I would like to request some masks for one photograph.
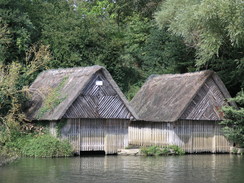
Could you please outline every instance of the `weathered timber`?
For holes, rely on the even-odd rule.
[[[221,110],[221,106],[225,105],[226,101],[224,96],[218,88],[218,86],[217,86],[212,78],[209,78],[203,85],[197,93],[196,95],[190,103],[180,118],[183,119],[189,119],[202,120],[200,119],[207,120],[218,120],[223,118],[223,116],[220,116],[219,110]]]
[[[138,121],[132,122],[129,127],[129,144],[140,146],[150,146],[155,145],[159,146],[176,145],[180,147],[188,153],[201,153],[205,152],[218,153],[225,153],[230,151],[230,144],[223,135],[218,121],[201,121],[185,120],[181,120],[175,123],[165,122],[165,123]]]
[[[119,149],[124,148],[128,146],[128,127],[129,121],[120,119],[102,119],[104,120],[98,119],[68,119],[66,125],[62,128],[61,133],[61,139],[68,140],[72,145],[76,153],[78,154],[82,151],[105,151],[106,154],[116,154]]]
[[[131,116],[132,117],[131,113],[123,102],[120,97],[113,88],[111,84],[109,82],[100,71],[99,73],[98,71],[87,85],[82,94],[79,96],[77,98],[67,111],[64,116],[64,118],[110,118],[117,119],[115,118],[130,119]],[[102,81],[104,85],[100,86],[96,85],[96,81]]]
[[[141,121],[132,122],[129,127],[129,144],[134,145],[146,146],[157,145],[162,146],[175,144],[183,148],[186,152],[191,153],[210,152],[214,153],[223,152],[229,152],[231,144],[226,139],[222,133],[219,123],[224,117],[221,111],[221,107],[225,105],[230,105],[235,106],[234,102],[228,102],[229,94],[223,83],[217,75],[211,71],[202,71],[193,73],[179,74],[174,75],[170,74],[162,75],[149,78],[132,100],[131,103],[138,115]]]

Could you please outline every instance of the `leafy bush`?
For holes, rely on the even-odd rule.
[[[228,139],[229,140],[233,142],[239,147],[244,147],[244,103],[244,92],[242,89],[242,91],[238,93],[236,97],[229,100],[236,102],[238,105],[239,103],[239,108],[236,108],[232,106],[227,106],[223,107],[223,109],[225,116],[225,120],[223,120],[220,124],[224,125],[223,130],[224,134]]]
[[[145,147],[141,148],[142,155],[143,154],[147,156],[154,156],[171,155],[182,155],[186,153],[179,147],[175,145],[171,145],[169,146],[161,147],[155,146]]]
[[[29,139],[21,149],[21,151],[22,155],[32,157],[58,157],[71,156],[72,154],[72,149],[71,145],[67,142],[66,141],[62,141],[50,135],[41,135],[43,136],[38,136],[34,138]]]
[[[10,141],[6,142],[3,147],[6,149],[6,152],[11,151],[9,152],[14,152],[19,155],[21,156],[36,157],[62,157],[71,156],[72,154],[72,148],[70,144],[66,141],[63,141],[56,138],[48,134],[47,134],[36,136],[29,134],[25,135],[21,134],[19,136],[14,139],[10,139]]]

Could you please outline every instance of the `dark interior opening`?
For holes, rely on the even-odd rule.
[[[105,156],[105,151],[80,151],[80,156],[95,156],[93,155],[100,156]]]

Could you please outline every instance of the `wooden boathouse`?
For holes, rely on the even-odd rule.
[[[115,154],[119,148],[123,148],[128,146],[128,126],[130,122],[136,118],[136,116],[123,94],[107,70],[100,66],[93,66],[89,67],[85,67],[51,70],[44,71],[40,74],[30,87],[32,98],[27,113],[27,117],[32,120],[45,121],[50,124],[50,130],[53,135],[57,135],[62,139],[67,139],[73,146],[76,153],[80,154],[81,151],[103,151],[107,154]],[[59,134],[57,134],[57,128],[59,127]]]
[[[193,153],[210,152],[214,153],[223,152],[229,152],[231,144],[226,139],[223,135],[219,123],[223,118],[223,114],[221,111],[221,107],[225,105],[231,105],[236,106],[234,102],[227,103],[227,99],[231,97],[225,86],[218,76],[212,71],[202,71],[200,72],[181,74],[168,74],[149,77],[149,78],[132,100],[131,105],[139,117],[140,121],[135,121],[130,124],[129,129],[129,144],[140,146],[144,146],[157,145],[162,146],[173,145],[177,145],[184,149],[187,153]]]

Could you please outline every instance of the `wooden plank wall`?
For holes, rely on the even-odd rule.
[[[220,120],[224,116],[219,116],[219,114],[218,109],[225,104],[225,98],[216,84],[212,78],[209,78],[204,84],[198,92],[185,111],[180,118],[181,119],[196,120]]]
[[[188,153],[194,153],[209,152],[216,153],[225,152],[229,152],[230,144],[223,135],[221,131],[221,128],[217,121],[197,121],[185,120],[181,120],[175,123],[157,122],[132,122],[129,127],[129,144],[140,146],[146,146],[155,145],[162,146],[173,145],[177,145],[184,149]]]
[[[117,153],[118,149],[124,148],[128,146],[128,127],[129,121],[127,120],[117,120],[109,119],[107,120],[106,121],[106,126],[105,145],[105,150],[106,154],[113,154]]]
[[[105,151],[106,154],[113,154],[117,153],[118,149],[125,148],[128,144],[128,126],[129,122],[128,120],[108,119],[68,119],[66,125],[62,128],[61,133],[61,138],[69,141],[73,146],[75,150],[78,154],[82,151]]]
[[[64,116],[64,118],[95,118],[118,119],[129,119],[133,117],[130,111],[129,111],[124,103],[120,97],[114,89],[110,83],[104,76],[100,71],[99,73],[95,74],[91,81],[89,82],[84,90],[81,95],[77,97],[77,98],[74,102],[69,108]],[[96,81],[102,81],[104,85],[100,86],[96,85]]]

